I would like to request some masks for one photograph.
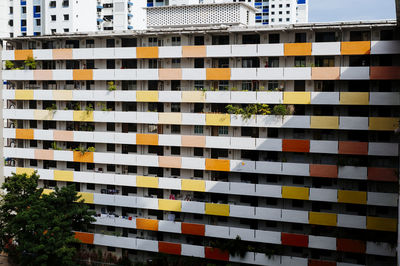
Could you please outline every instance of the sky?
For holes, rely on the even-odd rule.
[[[319,22],[342,21],[364,20],[395,19],[395,0],[309,0],[309,22]]]

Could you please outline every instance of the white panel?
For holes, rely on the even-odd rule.
[[[196,158],[182,157],[182,167],[180,168],[187,169],[193,169],[204,170],[205,168],[205,159],[203,158]]]
[[[231,140],[231,148],[234,149],[244,149],[251,150],[255,149],[256,145],[256,140],[255,138],[245,137],[232,137]]]
[[[206,192],[224,193],[229,193],[229,183],[227,182],[209,181],[205,181],[206,185]]]
[[[370,99],[369,104],[372,105],[400,105],[400,94],[396,92],[370,92]]]
[[[393,193],[388,193],[372,192],[368,192],[367,199],[367,204],[369,205],[388,206],[397,207],[398,203],[397,204],[398,195]]]
[[[226,226],[217,226],[205,224],[205,236],[216,237],[225,238],[229,238],[229,230],[230,228]]]
[[[95,99],[93,95],[94,91],[75,90],[74,90],[72,91],[73,95],[73,99],[75,100],[84,101],[91,101]]]
[[[158,50],[158,57],[161,58],[181,58],[182,56],[182,46],[169,46],[165,47],[159,47]]]
[[[248,92],[236,91],[232,91],[231,94],[231,101],[234,103],[256,103],[260,101],[257,98],[258,93],[256,92]],[[244,71],[243,73],[245,73]],[[261,103],[263,103],[262,101]]]
[[[239,256],[235,256],[229,255],[229,261],[232,262],[239,262],[245,264],[254,264],[254,252],[246,252],[244,256],[243,257]],[[242,237],[242,239],[246,239],[251,236],[248,236],[244,235],[244,237]]]
[[[158,122],[158,113],[156,112],[137,112],[137,121],[138,123],[151,124],[157,124]]]
[[[291,257],[282,256],[282,262],[281,260],[282,265],[289,266],[308,266],[308,259],[305,258]]]
[[[305,176],[309,176],[309,164],[291,163],[282,163],[283,165],[283,173],[287,175],[294,175]]]
[[[368,241],[366,244],[366,253],[368,254],[372,254],[382,256],[388,256],[395,257],[396,255],[396,248],[391,246],[389,243],[379,242],[372,242]]]
[[[262,127],[281,127],[283,123],[282,117],[281,116],[269,115],[267,116],[257,115],[257,126]]]
[[[115,73],[114,69],[94,69],[93,72],[93,80],[115,80]]]
[[[284,56],[284,45],[282,44],[259,44],[258,47],[258,56]]]
[[[230,160],[230,171],[235,172],[255,172],[255,161],[234,160]]]
[[[341,54],[340,50],[341,44],[340,42],[321,42],[317,43],[312,43],[312,55],[339,55]]]
[[[231,80],[256,80],[257,78],[257,69],[255,68],[231,68]]]
[[[257,71],[257,80],[283,80],[283,75],[284,71],[283,68],[258,68]]]
[[[9,70],[11,71],[15,74],[14,75],[13,79],[16,80],[33,80],[33,71],[31,70]],[[3,79],[6,80],[10,80],[10,77],[6,76],[6,73],[7,75],[9,71],[5,70],[3,72]],[[55,71],[54,69],[53,72]]]
[[[15,80],[16,78],[16,70],[2,70],[2,76],[3,80]]]
[[[370,142],[368,148],[368,155],[387,156],[397,156],[398,154],[398,145],[394,145],[393,143],[378,143]]]
[[[115,219],[115,226],[118,227],[128,228],[135,229],[136,227],[136,222],[133,218],[133,220],[128,220],[130,219],[120,217]],[[122,206],[120,205],[118,204],[118,206]]]
[[[339,102],[339,97],[340,93],[338,92],[311,92],[311,104],[322,104],[333,105],[337,105],[341,102]]]
[[[60,121],[72,121],[73,119],[73,111],[69,111],[59,110],[60,111],[53,112],[53,119],[51,120]]]
[[[307,224],[308,222],[308,212],[306,211],[300,211],[284,209],[282,211],[282,221],[299,223],[303,223]]]
[[[115,175],[113,174],[104,173],[102,174],[95,173],[94,176],[94,183],[99,184],[115,184]]]
[[[114,73],[115,80],[136,80],[137,78],[137,70],[135,69],[116,69],[115,68]],[[136,99],[136,93],[133,90],[131,93],[135,93],[135,96],[134,96]],[[129,100],[127,99],[123,100],[125,101]],[[129,93],[129,92],[123,92],[125,93]],[[121,93],[120,91],[117,92]],[[103,80],[102,78],[101,80]]]
[[[2,59],[3,61],[8,60],[14,60],[15,56],[15,51],[13,50],[3,50],[2,53]]]
[[[186,113],[182,113],[182,125],[205,125],[205,114],[198,114]]]
[[[104,194],[94,193],[94,202],[95,204],[108,205],[115,205],[115,196],[113,195]]]
[[[137,206],[138,208],[149,209],[158,209],[158,199],[156,198],[151,198],[137,197]]]
[[[93,142],[94,139],[93,134],[94,134],[93,132],[75,131],[74,132],[74,141],[85,142]]]
[[[94,174],[96,173],[84,172],[74,172],[74,182],[83,183],[94,183]]]
[[[340,117],[339,124],[339,128],[342,129],[364,130],[368,130],[368,117]]]
[[[248,218],[250,219],[254,217],[255,215],[255,207],[248,206],[230,205],[229,208],[230,206],[229,216],[232,217]]]
[[[231,126],[246,126],[255,127],[257,124],[257,116],[253,115],[248,119],[243,118],[242,115],[231,115]]]
[[[159,134],[158,137],[158,145],[163,146],[181,146],[181,136],[179,135],[173,135]]]
[[[136,144],[136,133],[116,133],[118,132],[114,133],[114,140],[116,143],[125,144]]]
[[[229,45],[216,45],[218,46],[213,45],[211,46],[206,46],[207,57],[230,57],[231,55],[231,46]]]
[[[338,152],[338,142],[336,141],[329,141],[315,140],[311,140],[310,143],[310,152],[315,153],[328,153],[337,154]]]
[[[340,78],[342,80],[368,80],[369,78],[369,67],[341,67],[340,73],[341,71]]]
[[[11,176],[13,172],[14,174],[16,171],[16,167],[10,167],[6,166],[5,168],[4,166],[4,176]]]
[[[106,59],[115,58],[115,48],[94,48],[94,52],[93,53],[94,59]]]
[[[93,59],[94,57],[94,49],[92,48],[81,48],[77,49],[72,49],[73,57],[73,59]]]
[[[137,72],[137,80],[158,80],[158,69],[138,69]]]
[[[230,103],[231,101],[231,92],[229,91],[207,91],[205,92],[206,102],[209,103]]]
[[[137,249],[147,251],[158,252],[158,241],[150,240],[141,239],[137,239]]]
[[[272,185],[256,184],[256,193],[254,193],[258,196],[264,197],[268,197],[281,198],[282,196],[281,191],[282,189],[280,185]]]
[[[54,160],[57,161],[57,160],[62,161],[73,161],[73,152],[69,151],[66,151],[54,150]]]
[[[259,103],[276,104],[281,104],[283,101],[283,96],[282,92],[276,92],[268,91],[264,92],[260,91],[258,92],[257,93],[257,100],[255,100]]]
[[[111,162],[114,162],[114,153],[105,153],[95,152],[94,155],[94,159],[93,159],[95,163],[102,163],[107,164]]]
[[[261,173],[270,174],[281,174],[282,170],[281,171],[282,163],[278,162],[272,162],[258,161],[257,160],[256,165],[257,172]]]
[[[231,46],[232,52],[232,56],[237,57],[238,57],[245,56],[243,57],[251,56],[253,57],[257,55],[257,45],[255,44],[246,44],[242,45],[233,45]]]
[[[159,188],[168,189],[177,190],[181,190],[181,179],[175,178],[163,178],[161,176],[158,180],[159,184],[158,185]]]
[[[49,49],[42,49],[38,50],[33,50],[33,56],[35,59],[36,60],[53,60],[53,50]],[[5,60],[4,58],[3,60]]]
[[[310,80],[311,78],[311,68],[307,67],[299,67],[289,68],[288,67],[284,69],[284,79],[287,80]]]
[[[116,174],[115,177],[115,185],[128,186],[136,187],[136,176],[134,175],[124,175]]]
[[[311,188],[310,189],[310,193],[309,200],[321,201],[336,202],[337,202],[337,190],[331,189],[330,189]]]
[[[255,253],[254,260],[254,264],[260,265],[271,266],[276,266],[281,265],[283,266],[283,264],[281,264],[281,260],[282,256],[271,256],[270,258],[266,255],[263,253]]]
[[[34,99],[39,100],[53,100],[53,91],[51,90],[34,90]]]
[[[198,246],[186,244],[181,244],[181,255],[184,256],[189,256],[205,258],[205,250],[203,246]]]
[[[116,206],[125,207],[136,208],[137,204],[137,197],[131,196],[125,196],[115,195],[115,204]]]
[[[257,138],[256,141],[256,150],[260,150],[277,151],[282,151],[282,140],[280,139],[267,139]]]
[[[162,231],[174,233],[181,233],[181,223],[179,222],[168,221],[160,220],[158,223],[158,231]]]
[[[206,69],[197,69],[183,68],[182,71],[182,80],[206,80]]]
[[[5,99],[15,99],[15,90],[3,90],[2,95],[4,100]],[[34,98],[37,99],[36,96],[36,89],[34,92]]]
[[[158,157],[153,155],[137,155],[137,165],[152,167],[158,167]]]
[[[308,116],[285,116],[283,122],[282,127],[289,128],[309,128],[310,126],[310,117]]]
[[[255,241],[265,243],[281,244],[281,232],[268,231],[256,230],[255,231]]]
[[[255,208],[256,212],[255,219],[270,220],[277,221],[281,221],[282,219],[282,209],[271,208],[257,207]]]
[[[338,214],[337,217],[338,223],[337,221],[337,226],[343,227],[358,228],[365,229],[366,227],[366,217],[364,216],[347,215],[343,214]]]
[[[367,167],[363,167],[345,166],[340,166],[339,168],[339,172],[338,176],[339,178],[352,179],[366,180],[367,178]]]
[[[127,59],[132,58],[136,58],[136,48],[134,47],[117,47],[115,48],[114,49],[114,58],[122,58]]]
[[[114,137],[115,134],[110,132],[93,132],[93,141],[97,143],[113,143],[115,142]]]
[[[16,132],[15,128],[3,128],[3,138],[15,138],[16,136]],[[36,131],[38,130],[35,130],[34,132],[35,140],[37,135]]]
[[[135,112],[114,112],[115,123],[116,122],[130,123],[134,123],[138,122],[137,119],[137,113]],[[153,114],[155,118],[156,116],[158,121],[158,116]],[[141,117],[141,112],[140,115]]]
[[[136,101],[136,91],[114,91],[115,95],[115,101],[128,101],[128,102],[132,101],[132,102]],[[116,79],[120,79],[117,76],[118,76],[117,72],[120,72],[116,70],[116,75]]]
[[[53,80],[73,80],[73,72],[72,70],[68,70],[65,69],[61,70],[52,70],[53,74]]]
[[[182,210],[180,211],[184,212],[193,213],[204,214],[205,210],[205,203],[200,202],[188,201],[182,201]]]
[[[371,54],[400,54],[400,41],[371,41]]]
[[[167,103],[174,102],[181,102],[181,91],[159,91],[158,94],[159,94],[158,99],[159,102],[169,102]]]

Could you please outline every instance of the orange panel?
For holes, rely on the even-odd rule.
[[[181,223],[181,233],[184,234],[196,235],[203,236],[205,235],[205,225],[203,224],[182,223]]]
[[[158,159],[158,167],[173,168],[181,168],[181,164],[182,159],[181,157],[165,156],[159,156]]]
[[[312,43],[285,43],[284,46],[284,55],[287,56],[311,56],[312,47]]]
[[[368,153],[368,143],[366,142],[357,142],[343,141],[339,141],[339,154],[350,154],[367,155]]]
[[[79,151],[73,151],[73,158],[74,162],[80,162],[93,163],[94,159],[93,156],[94,158],[93,152],[86,152],[83,154]]]
[[[370,54],[371,46],[371,42],[369,41],[359,41],[355,42],[342,42],[341,45],[341,54],[344,55],[355,55]]]
[[[74,69],[73,72],[73,80],[93,80],[93,70],[89,69]]]
[[[337,250],[340,251],[358,253],[365,253],[366,251],[366,244],[364,241],[349,239],[339,239],[338,237],[337,242]]]
[[[400,67],[398,66],[376,66],[372,67],[371,65],[370,70],[370,79],[379,80],[396,80],[400,79]]]
[[[137,58],[158,58],[158,47],[137,47],[136,50],[136,54]]]
[[[44,160],[54,160],[54,151],[52,150],[41,150],[39,149],[35,150],[35,159]]]
[[[26,139],[33,140],[34,138],[34,130],[32,129],[16,129],[16,139]]]
[[[230,171],[230,162],[229,160],[215,159],[208,159],[207,157],[205,164],[205,166],[206,170],[223,171]]]
[[[159,69],[159,80],[181,80],[182,78],[182,69]]]
[[[181,139],[181,146],[184,147],[205,147],[206,143],[206,137],[204,136],[182,136]]]
[[[52,52],[53,56],[53,60],[60,60],[73,59],[73,54],[72,49],[53,49]]]
[[[136,228],[138,229],[145,230],[158,231],[158,220],[145,219],[141,218],[137,218],[136,221]]]
[[[282,144],[282,151],[291,152],[309,152],[310,148],[310,141],[308,140],[295,140],[283,139]]]
[[[158,251],[161,253],[163,253],[175,255],[181,255],[181,244],[174,243],[164,242],[159,241],[158,244]]]
[[[29,57],[33,58],[33,50],[15,50],[14,53],[14,59],[17,60],[27,60]]]
[[[136,144],[139,145],[158,145],[158,134],[136,134]]]
[[[209,80],[230,80],[231,78],[231,72],[230,68],[207,68],[206,71],[206,79]]]
[[[93,244],[94,240],[94,234],[88,233],[79,232],[75,232],[75,239],[79,239],[82,243],[87,244]]]
[[[204,46],[182,46],[182,57],[199,57],[201,58],[206,57],[206,47]]]
[[[340,68],[338,67],[313,67],[312,70],[312,80],[338,80],[340,77]]]
[[[74,139],[74,135],[73,131],[66,131],[57,130],[53,131],[53,138],[54,140],[63,141],[73,141]]]
[[[308,266],[335,266],[337,265],[336,262],[330,261],[314,260],[309,260],[308,262]]]
[[[394,168],[384,168],[372,167],[368,167],[368,180],[382,181],[393,182],[397,182],[398,178],[397,173],[396,174],[397,170]]]
[[[228,251],[223,251],[217,248],[207,247],[205,247],[205,258],[210,259],[228,261],[229,259],[229,255]]]
[[[337,178],[338,174],[338,169],[336,165],[328,165],[314,164],[310,164],[309,166],[310,172],[310,176],[317,177],[333,178]]]

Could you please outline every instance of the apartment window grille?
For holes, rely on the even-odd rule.
[[[307,37],[306,33],[296,33],[295,36],[295,43],[304,43],[308,40],[306,39]]]
[[[197,90],[202,90],[204,87],[204,81],[194,81],[194,89]]]
[[[219,136],[220,135],[228,135],[228,127],[226,126],[220,126],[218,129]]]
[[[201,170],[194,170],[194,177],[199,178],[203,178],[203,171]]]
[[[181,64],[181,59],[179,58],[175,58],[173,59],[172,60],[172,68],[180,68]]]
[[[171,155],[180,155],[181,151],[180,153],[180,147],[171,147]]]
[[[194,148],[194,156],[203,156],[204,155],[203,148]]]
[[[150,59],[148,60],[149,64],[149,68],[151,69],[155,69],[158,68],[158,64],[156,63],[158,63],[157,59]]]
[[[269,57],[267,63],[266,62],[267,67],[275,68],[279,67],[279,57]]]
[[[228,90],[229,86],[229,81],[219,81],[218,85],[218,89],[221,91],[225,91]]]
[[[115,39],[107,39],[106,42],[106,46],[107,48],[111,48],[115,47]]]
[[[180,103],[171,103],[171,112],[179,112],[181,111],[181,107]]]
[[[158,39],[155,37],[149,37],[148,40],[148,46],[157,46],[158,44]]]
[[[181,44],[181,37],[177,36],[176,37],[172,37],[172,46],[180,46]]]
[[[242,90],[249,91],[253,90],[252,89],[252,82],[250,81],[243,81],[242,84]]]
[[[268,84],[268,90],[277,90],[279,87],[279,82],[277,81],[269,81]]]
[[[204,126],[200,125],[195,125],[194,128],[194,133],[197,134],[203,134],[204,132]]]
[[[171,168],[171,176],[180,176],[180,169],[176,168]]]
[[[295,67],[305,67],[306,65],[306,57],[301,56],[299,57],[295,57],[295,61],[294,63]]]
[[[194,61],[194,68],[204,68],[204,58],[195,58]]]
[[[94,40],[92,39],[88,39],[90,40],[86,40],[86,48],[94,48]]]
[[[179,134],[181,133],[181,129],[180,125],[171,125],[171,133],[174,134]]]
[[[30,166],[38,166],[37,160],[30,160]]]

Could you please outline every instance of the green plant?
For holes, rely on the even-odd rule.
[[[89,103],[90,104],[86,105],[85,110],[88,115],[91,111],[93,111],[94,110],[93,105]]]
[[[25,66],[29,68],[30,69],[36,69],[37,66],[36,63],[35,59],[32,57],[28,57],[24,62]]]
[[[46,110],[53,113],[53,116],[57,110],[57,108],[56,104],[53,103],[52,105],[46,108]]]
[[[81,106],[80,103],[76,102],[78,103],[75,103],[73,109],[77,111],[81,110]]]
[[[85,150],[88,152],[95,152],[95,147],[91,146],[92,147],[89,147]]]
[[[54,150],[61,150],[61,148],[57,146],[57,144],[58,143],[54,142],[51,144],[51,148]]]
[[[116,86],[114,82],[112,81],[111,81],[107,83],[108,85],[108,91],[115,91],[116,90]]]
[[[271,112],[269,106],[266,104],[250,104],[243,108],[236,105],[228,105],[227,104],[226,109],[229,114],[240,115],[245,120],[249,119],[254,115],[269,115]]]
[[[14,63],[8,60],[5,62],[6,69],[14,69]]]
[[[280,105],[275,105],[273,109],[273,114],[276,115],[281,115],[283,118],[286,114],[287,115],[291,113],[289,111],[285,105],[279,104]]]
[[[211,243],[211,247],[220,249],[220,250],[224,251],[228,251],[230,255],[244,257],[246,254],[249,248],[247,244],[243,241],[241,240],[240,236],[236,236],[236,238],[231,240],[220,240],[212,241]]]
[[[81,153],[83,156],[86,152],[87,150],[82,146],[80,145],[73,150],[76,151],[81,152]]]
[[[239,90],[235,87],[233,87],[232,86],[231,91],[237,91]]]

